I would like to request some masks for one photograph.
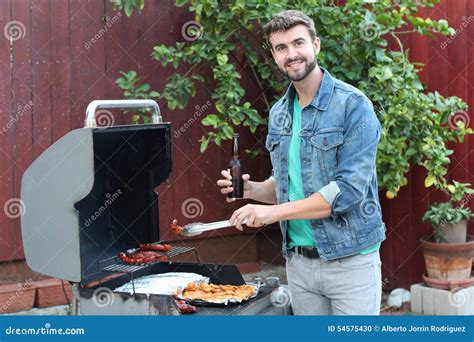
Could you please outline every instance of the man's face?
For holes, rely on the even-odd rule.
[[[316,57],[320,49],[320,41],[318,37],[312,42],[308,29],[303,25],[297,25],[285,31],[280,31],[272,33],[269,38],[272,48],[272,54],[279,68],[290,80],[295,82],[300,81],[308,76],[317,64]]]

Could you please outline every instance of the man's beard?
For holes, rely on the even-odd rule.
[[[306,66],[302,73],[298,75],[298,74],[291,76],[287,70],[288,69],[280,69],[285,76],[291,81],[296,82],[300,81],[307,77],[315,68],[317,64],[316,61],[316,56],[311,63],[306,63]],[[285,62],[285,66],[290,63],[296,61],[307,61],[308,60],[299,58],[298,59],[292,60]]]

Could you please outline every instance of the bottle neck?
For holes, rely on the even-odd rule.
[[[240,153],[239,142],[239,138],[234,136],[233,141],[233,152],[232,156],[235,158],[239,158]]]

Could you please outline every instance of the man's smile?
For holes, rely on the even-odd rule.
[[[292,61],[286,64],[286,67],[291,69],[295,69],[299,67],[304,61],[302,60],[294,60],[296,61]]]

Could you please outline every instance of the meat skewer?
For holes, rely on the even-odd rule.
[[[168,262],[170,258],[166,255],[161,254],[155,250],[146,250],[140,249],[132,252],[124,253],[126,252],[120,252],[118,255],[119,259],[124,263],[129,264],[144,264],[157,261],[164,262]],[[166,246],[170,246],[165,248],[168,252],[171,249],[171,245],[163,245]],[[157,246],[156,244],[152,246]]]

